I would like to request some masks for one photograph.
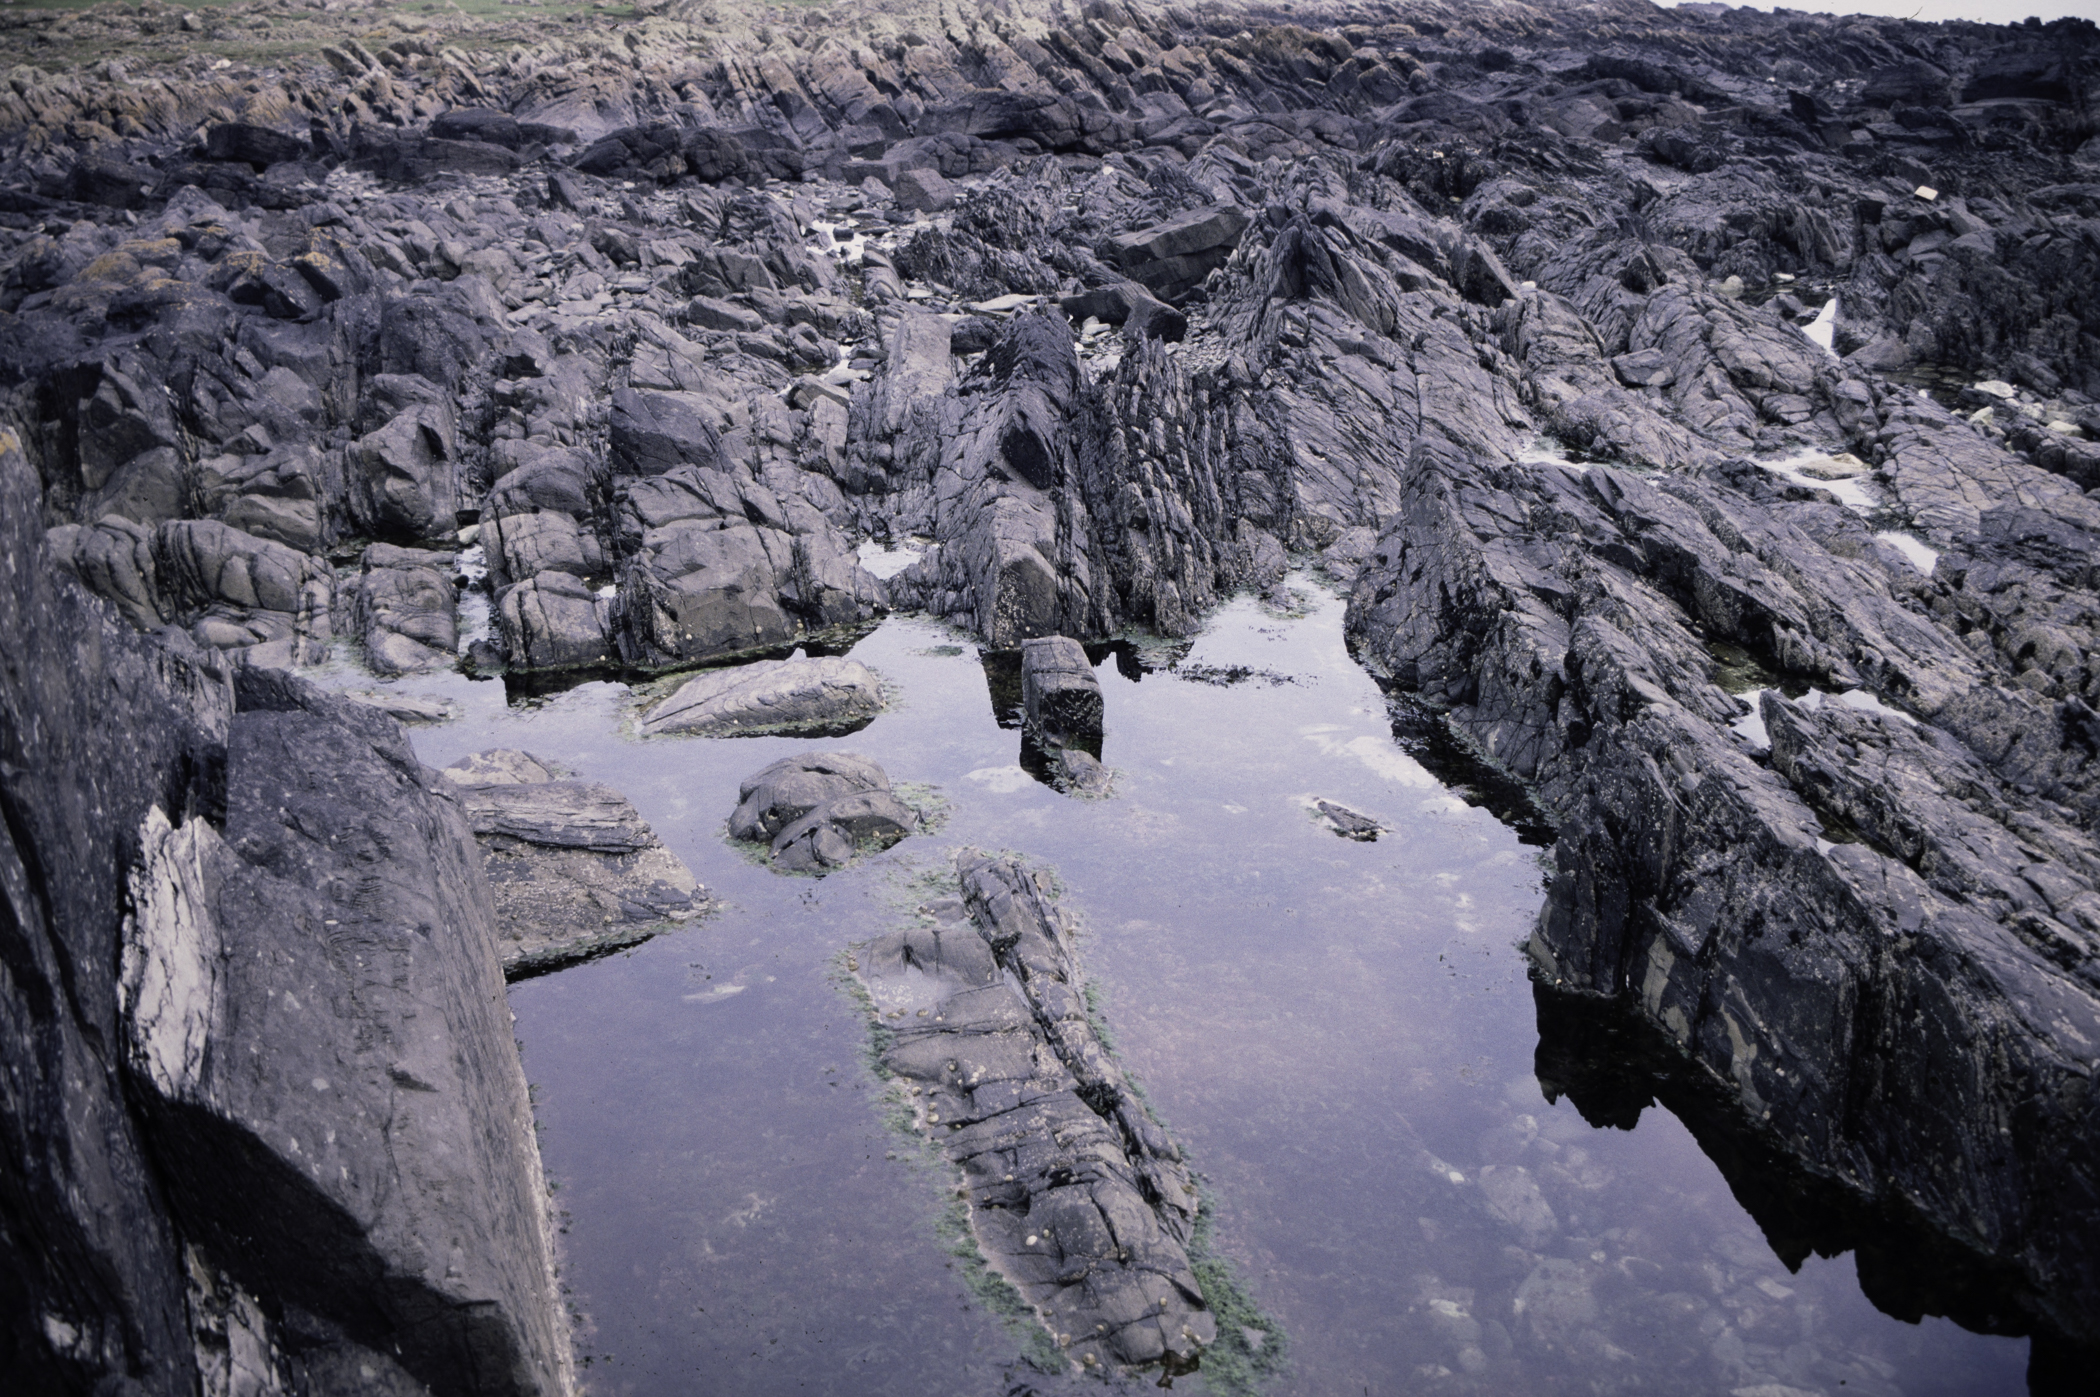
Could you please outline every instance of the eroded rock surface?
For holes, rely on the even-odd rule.
[[[863,726],[882,710],[885,701],[881,677],[861,663],[836,656],[755,663],[702,674],[684,683],[641,716],[644,733],[722,736],[803,733],[838,734]]]
[[[5,1053],[10,1064],[39,1064],[2,1103],[10,1140],[49,1142],[10,1158],[9,1223],[0,1234],[9,1382],[25,1391],[486,1392],[557,1394],[572,1390],[567,1324],[556,1308],[546,1193],[496,959],[495,917],[461,810],[388,717],[262,667],[236,670],[179,631],[150,641],[64,576],[40,537],[34,473],[11,437],[0,451],[0,614],[11,645],[0,675],[0,783],[10,815],[0,849],[10,893]]]
[[[739,790],[739,804],[727,824],[731,838],[766,843],[772,866],[781,871],[820,874],[844,865],[863,850],[888,848],[918,829],[918,815],[892,792],[887,774],[876,763],[849,753],[814,753],[780,759],[744,782]]]
[[[1562,832],[1541,966],[1667,1031],[1792,1158],[1865,1194],[1899,1193],[1961,1249],[2007,1261],[2031,1289],[2019,1322],[2100,1342],[2091,1074],[2096,710],[2100,266],[2090,25],[1948,25],[1648,4],[1363,6],[835,7],[757,20],[735,4],[654,9],[607,42],[586,22],[391,11],[383,44],[362,8],[289,12],[241,1],[184,17],[26,10],[0,30],[15,83],[0,103],[0,374],[50,558],[196,673],[318,662],[346,635],[382,670],[442,666],[461,644],[443,554],[480,527],[494,633],[472,642],[478,670],[652,672],[760,654],[918,606],[1005,650],[1044,636],[1187,635],[1234,589],[1276,590],[1295,553],[1351,586],[1359,653],[1537,795]],[[1863,692],[1915,719],[1725,692],[1746,661],[1777,685]],[[38,1365],[114,1371],[90,1341],[66,1350],[26,1320],[16,1343]],[[918,564],[885,581],[859,565],[860,541],[931,541]],[[106,1295],[118,1263],[86,1280],[24,1282],[35,1294]],[[846,836],[819,820],[793,856],[822,865]],[[244,44],[263,17],[287,57],[262,64]],[[116,800],[128,841],[152,802]]]
[[[1216,1326],[1186,1254],[1197,1209],[1196,1189],[1178,1149],[1137,1100],[1091,1024],[1066,927],[1038,875],[1016,860],[965,852],[957,862],[961,896],[923,905],[916,924],[856,948],[857,964],[887,1038],[882,1064],[908,1085],[916,1123],[963,1173],[974,1238],[988,1261],[1016,1287],[1069,1358],[1088,1367],[1127,1368],[1167,1363],[1180,1372],[1216,1338]]]
[[[603,784],[560,779],[554,768],[525,752],[496,748],[444,769],[457,792],[482,851],[483,866],[497,913],[500,954],[504,973],[515,980],[636,943],[707,910],[707,895],[682,860],[668,850],[622,794]]]

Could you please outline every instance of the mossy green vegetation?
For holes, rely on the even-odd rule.
[[[1199,1209],[1188,1249],[1191,1267],[1217,1324],[1217,1341],[1203,1352],[1201,1371],[1207,1390],[1223,1397],[1254,1397],[1268,1381],[1282,1374],[1288,1366],[1288,1343],[1282,1326],[1259,1306],[1231,1259],[1218,1248],[1215,1234],[1216,1204],[1206,1179],[1200,1173],[1196,1175]]]

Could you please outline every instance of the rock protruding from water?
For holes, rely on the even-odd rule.
[[[1098,678],[1081,644],[1069,637],[1053,636],[1023,641],[1021,668],[1024,734],[1024,767],[1036,756],[1052,784],[1068,792],[1089,795],[1107,795],[1113,784],[1112,775],[1099,759],[1103,735],[1104,706]]]
[[[739,790],[740,803],[728,822],[731,838],[767,842],[771,865],[780,871],[822,874],[847,863],[861,850],[888,848],[918,829],[918,815],[895,796],[883,768],[855,754],[834,752],[802,754],[773,763],[746,781]]]
[[[1387,828],[1374,818],[1327,799],[1319,799],[1313,804],[1318,821],[1342,837],[1359,842],[1374,842]]]
[[[470,757],[444,771],[459,794],[482,850],[484,866],[497,909],[502,966],[513,979],[583,960],[639,942],[706,909],[706,893],[683,862],[666,848],[623,795],[606,785],[559,779],[553,766],[527,753],[499,748]]]
[[[1063,635],[1029,640],[1022,643],[1022,684],[1024,719],[1042,741],[1059,745],[1101,741],[1104,709],[1100,685],[1092,664],[1079,642]]]
[[[1067,929],[1038,876],[1015,859],[971,853],[959,860],[960,895],[921,906],[919,923],[857,947],[857,966],[889,1038],[882,1064],[908,1084],[916,1121],[963,1173],[974,1237],[989,1263],[1017,1288],[1067,1355],[1082,1366],[1187,1368],[1216,1337],[1216,1326],[1186,1253],[1198,1208],[1196,1189],[1179,1150],[1133,1094],[1090,1020]]]
[[[792,733],[842,733],[864,725],[883,709],[884,702],[881,678],[864,664],[841,656],[759,662],[736,668],[707,672],[689,680],[642,716],[641,731],[651,735],[741,736]]]

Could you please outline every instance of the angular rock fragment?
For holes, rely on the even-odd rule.
[[[1161,299],[1171,302],[1201,282],[1208,273],[1224,263],[1249,225],[1245,213],[1229,204],[1193,210],[1157,225],[1110,239],[1106,253],[1124,272]]]
[[[705,673],[687,681],[643,715],[640,726],[645,733],[717,736],[793,733],[840,734],[864,725],[885,706],[880,676],[859,662],[837,656],[765,662]]]
[[[666,848],[623,795],[601,784],[559,779],[549,765],[525,753],[498,748],[446,768],[481,848],[483,865],[495,904],[501,961],[509,979],[540,973],[631,945],[707,910],[707,895],[680,859]]]
[[[858,971],[887,1035],[882,1064],[908,1086],[915,1122],[962,1173],[974,1239],[990,1265],[1014,1285],[1067,1356],[1082,1365],[1124,1370],[1168,1363],[1172,1372],[1192,1371],[1217,1330],[1186,1252],[1197,1212],[1196,1189],[1178,1148],[1137,1100],[1090,1021],[1067,930],[1040,878],[1016,860],[966,852],[957,860],[961,896],[924,905],[917,924],[855,948]]]

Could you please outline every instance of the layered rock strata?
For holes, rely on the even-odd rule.
[[[393,720],[266,669],[228,670],[185,638],[150,643],[58,571],[39,534],[35,479],[11,437],[0,451],[0,527],[6,534],[0,620],[11,640],[0,668],[0,786],[5,802],[5,1050],[13,1086],[0,1101],[9,1149],[0,1344],[12,1383],[25,1391],[488,1392],[555,1394],[571,1390],[567,1328],[556,1307],[545,1190],[497,964],[495,918],[466,821],[444,783],[417,762]]]
[[[505,975],[514,980],[635,944],[707,910],[708,896],[684,863],[664,846],[626,797],[604,784],[561,779],[548,764],[524,752],[500,748],[465,759],[442,773],[456,789],[482,853],[483,868],[497,914],[499,953]]]
[[[961,897],[926,904],[914,925],[855,948],[856,965],[879,1019],[883,1066],[907,1085],[916,1124],[963,1173],[973,1236],[988,1262],[1017,1289],[1073,1363],[1105,1370],[1166,1365],[1169,1375],[1192,1368],[1217,1331],[1186,1253],[1199,1204],[1180,1152],[1137,1099],[1091,1023],[1067,930],[1039,875],[1016,860],[966,852],[957,861]]]

